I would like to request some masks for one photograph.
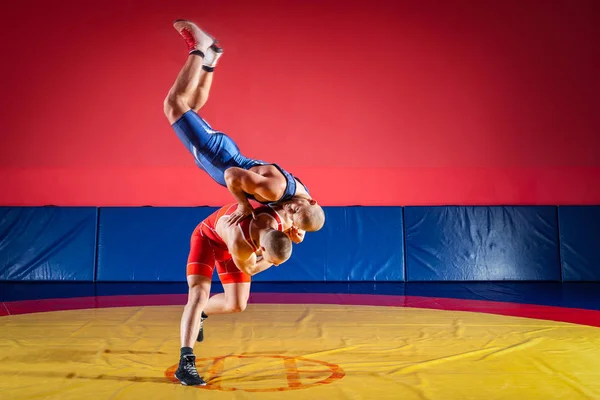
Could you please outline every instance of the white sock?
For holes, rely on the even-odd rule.
[[[206,71],[211,71],[216,67],[218,60],[223,53],[219,53],[215,52],[212,48],[208,48],[205,54],[205,56],[203,60],[203,69],[208,70]]]

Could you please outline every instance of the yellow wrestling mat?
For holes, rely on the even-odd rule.
[[[179,357],[179,325],[183,306],[117,308],[63,311],[0,317],[0,399],[109,399],[113,400],[188,399],[393,399],[409,400],[500,399],[559,399],[563,400],[600,399],[600,329],[572,324],[477,313],[372,306],[300,305],[253,304],[242,314],[209,317],[205,324],[206,340],[195,348],[199,373],[210,381],[205,388],[185,387],[171,379]]]

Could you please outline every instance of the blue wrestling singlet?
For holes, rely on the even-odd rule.
[[[192,109],[184,114],[173,124],[173,128],[179,138],[192,154],[197,165],[204,170],[219,184],[226,187],[224,176],[225,170],[232,167],[238,167],[246,170],[258,165],[274,165],[286,177],[287,185],[284,195],[278,200],[274,202],[259,202],[265,204],[274,205],[291,199],[296,193],[296,181],[294,176],[276,164],[256,160],[243,156],[235,142],[228,136],[222,132],[216,131]],[[246,193],[246,197],[258,201],[251,195]]]

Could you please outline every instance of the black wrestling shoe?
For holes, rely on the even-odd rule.
[[[195,362],[196,356],[189,354],[181,357],[180,360],[179,366],[177,370],[174,375],[180,381],[182,385],[191,386],[205,386],[206,383],[199,375],[196,368]]]
[[[197,338],[197,342],[201,342],[204,340],[203,323],[204,322],[206,318],[202,318],[202,316],[200,322],[200,327],[199,332]]]

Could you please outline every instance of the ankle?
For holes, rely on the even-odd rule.
[[[189,355],[193,355],[193,348],[189,347],[181,347],[180,352],[180,357],[183,357]]]
[[[217,64],[217,63],[223,52],[223,50],[218,44],[214,44],[209,47],[203,59],[203,63],[202,70],[209,72],[213,72]]]

